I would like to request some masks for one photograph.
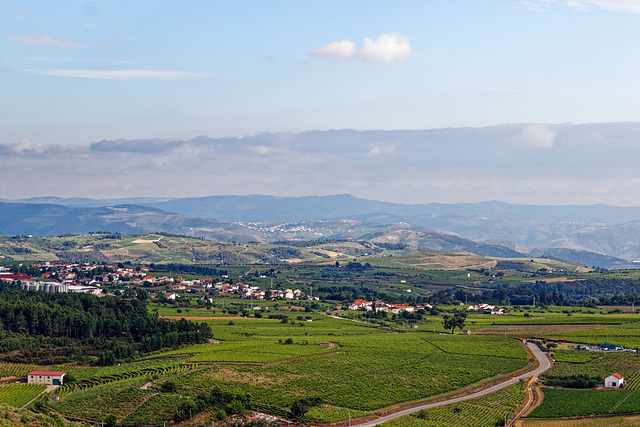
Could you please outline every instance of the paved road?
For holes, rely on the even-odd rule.
[[[379,418],[375,420],[359,424],[354,427],[372,427],[397,418],[422,410],[459,402],[487,395],[496,391],[514,384],[525,378],[542,373],[551,368],[551,363],[537,345],[529,343],[527,345],[531,350],[539,362],[539,367],[532,371],[520,375],[488,388],[474,393],[459,397],[454,398],[447,400],[423,405],[394,413],[390,415]]]

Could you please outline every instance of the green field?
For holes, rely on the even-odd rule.
[[[163,357],[185,355],[176,361],[199,365],[190,370],[167,368],[166,373],[111,381],[103,380],[107,371],[112,377],[121,372],[136,373],[139,367],[111,367],[96,375],[92,387],[64,389],[61,400],[50,406],[63,414],[78,414],[84,418],[96,420],[110,412],[116,414],[118,419],[133,423],[162,423],[174,411],[179,402],[193,398],[193,393],[217,387],[235,394],[250,394],[255,405],[285,409],[301,396],[320,397],[324,404],[310,411],[308,419],[337,422],[352,410],[354,416],[402,402],[422,399],[461,388],[496,375],[517,370],[527,363],[526,354],[517,340],[496,336],[466,336],[414,331],[402,333],[365,324],[319,316],[317,321],[288,323],[267,319],[233,319],[231,326],[228,319],[211,319],[211,324],[220,342],[191,346],[158,355]],[[179,388],[170,395],[159,393],[157,386],[167,378],[173,378]],[[176,359],[155,359],[136,364],[152,363],[160,369]],[[149,381],[153,384],[147,390],[140,387]],[[320,345],[328,342],[333,343],[331,347]],[[283,343],[289,337],[293,344]]]
[[[562,334],[562,338],[565,338],[573,342],[588,344],[599,344],[605,342],[619,344],[629,348],[640,347],[640,322],[637,318],[637,315],[619,315],[618,318],[632,321],[606,327],[602,327],[579,331],[568,332]],[[613,317],[607,315],[607,320]],[[555,336],[560,337],[560,335]]]
[[[461,426],[478,427],[489,427],[503,424],[516,410],[524,399],[523,384],[516,384],[483,397],[445,406],[422,410],[418,412],[380,425],[387,427],[417,427],[426,426],[457,427]]]
[[[627,352],[609,352],[589,353],[596,356],[583,363],[559,361],[552,370],[545,373],[545,378],[550,378],[574,375],[582,375],[597,376],[603,379],[615,372],[618,372],[626,378],[630,377],[640,369],[640,359],[636,354]],[[581,354],[586,352],[578,352]]]
[[[36,384],[12,384],[10,385],[0,386],[0,403],[2,403],[17,408],[21,407],[37,396],[45,390],[45,386]]]
[[[627,396],[631,392],[624,390],[581,390],[544,388],[544,398],[542,404],[536,408],[528,417],[533,418],[553,418],[607,414],[613,410],[614,406]]]

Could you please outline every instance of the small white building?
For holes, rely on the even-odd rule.
[[[28,384],[34,384],[57,385],[63,385],[63,378],[66,372],[58,371],[33,371],[28,374],[27,380]]]
[[[608,388],[622,388],[624,384],[624,378],[621,374],[617,373],[615,373],[605,378],[605,387]]]

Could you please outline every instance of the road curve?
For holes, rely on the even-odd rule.
[[[531,350],[538,361],[540,365],[536,369],[525,373],[490,387],[474,393],[434,403],[419,406],[393,413],[393,414],[360,424],[353,427],[372,427],[397,418],[422,410],[464,401],[484,396],[519,382],[522,379],[530,377],[542,373],[551,368],[551,362],[536,344],[526,343]]]

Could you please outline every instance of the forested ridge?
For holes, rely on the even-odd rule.
[[[146,302],[138,299],[125,299],[114,297],[99,298],[93,295],[73,293],[51,293],[35,291],[24,292],[9,285],[0,285],[0,349],[2,353],[18,350],[23,361],[46,362],[40,356],[55,357],[59,363],[60,357],[75,358],[90,355],[99,356],[99,364],[110,364],[122,359],[133,357],[137,354],[180,345],[200,343],[213,336],[211,329],[206,323],[199,324],[185,320],[174,321],[159,318],[157,314],[148,312]]]

